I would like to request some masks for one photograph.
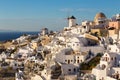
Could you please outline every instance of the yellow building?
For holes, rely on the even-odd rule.
[[[30,46],[34,49],[36,49],[38,47],[38,43],[34,41],[33,43],[32,41],[32,46]]]
[[[117,34],[118,31],[114,29],[115,30],[109,30],[109,36],[113,36],[113,35]]]
[[[108,31],[105,29],[91,29],[91,32],[92,34],[96,34],[97,32],[98,36],[104,36],[104,37],[108,35]]]
[[[50,37],[46,35],[47,36],[43,36],[41,43],[42,45],[46,45],[51,42],[51,38]]]
[[[100,12],[101,13],[97,13],[94,19],[95,25],[97,25],[105,23],[106,19],[106,17],[104,13]]]

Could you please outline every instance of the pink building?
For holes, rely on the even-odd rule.
[[[120,28],[120,21],[110,21],[109,23],[109,27],[114,27],[116,29]]]

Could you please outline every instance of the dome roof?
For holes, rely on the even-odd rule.
[[[99,13],[97,13],[94,19],[95,22],[96,20],[106,18],[105,14],[101,12]]]

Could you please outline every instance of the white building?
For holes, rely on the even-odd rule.
[[[78,51],[79,51],[81,46],[87,46],[88,45],[88,41],[83,37],[72,37],[74,38],[70,38],[69,41],[69,43],[68,41],[66,46],[69,47],[71,47],[73,50]]]
[[[87,53],[77,52],[75,52],[71,49],[65,49],[60,52],[61,53],[56,54],[55,62],[56,61],[60,63],[61,63],[62,67],[61,65],[63,73],[61,74],[65,75],[72,74],[76,74],[78,71],[79,64],[85,61],[85,60],[88,55]]]
[[[112,45],[108,45],[108,49],[110,52],[114,52],[119,53],[120,51],[119,47],[120,49],[120,45],[118,44],[119,45],[114,44]]]
[[[91,28],[91,21],[83,21],[82,24],[82,26],[85,30],[85,32],[89,32]]]
[[[43,28],[41,32],[41,35],[46,35],[50,32],[48,32],[48,28]]]
[[[7,58],[7,54],[6,56],[5,52],[2,52],[0,55],[0,61],[2,61],[2,60]]]
[[[120,79],[120,54],[118,54],[115,52],[107,52],[106,54],[105,52],[100,61],[100,65],[99,63],[92,71],[92,75],[93,73],[96,77],[96,80],[116,80]]]
[[[29,55],[33,53],[33,49],[32,49],[28,47],[23,47],[25,48],[18,48],[20,49],[16,52],[19,54],[16,55],[21,55],[22,60],[23,59],[26,59]]]
[[[76,18],[73,16],[69,17],[68,18],[69,27],[70,27],[76,26]]]

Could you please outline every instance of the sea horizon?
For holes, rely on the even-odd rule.
[[[39,35],[37,34],[41,31],[0,31],[0,42],[10,40],[16,39],[23,35],[23,34],[34,35]]]

